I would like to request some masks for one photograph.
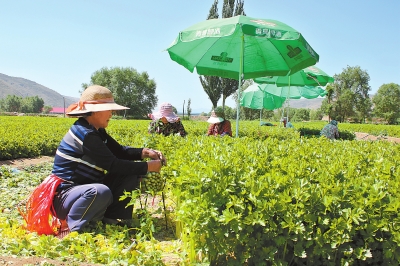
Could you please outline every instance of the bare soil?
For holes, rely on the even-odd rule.
[[[32,158],[19,158],[17,159],[0,161],[0,166],[2,165],[6,165],[10,166],[14,168],[20,168],[27,167],[27,166],[39,164],[47,162],[52,162],[54,158],[55,157],[45,156],[40,156],[42,157]]]
[[[77,265],[82,266],[99,266],[102,264],[95,264],[79,263],[69,262],[67,261],[65,262],[51,259],[34,257],[27,257],[25,258],[21,257],[1,256],[0,259],[0,265],[20,266],[27,265],[44,265],[65,266]]]
[[[385,136],[377,136],[371,135],[367,133],[357,132],[355,132],[356,138],[356,140],[368,140],[372,141],[379,140],[385,140],[390,142],[399,143],[400,143],[400,138],[391,137]]]

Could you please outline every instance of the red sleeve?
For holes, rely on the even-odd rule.
[[[213,132],[214,124],[210,124],[208,128],[208,130],[207,135],[213,135]]]
[[[231,124],[229,120],[225,120],[224,125],[223,123],[223,128],[222,133],[225,133],[232,137],[232,135]]]

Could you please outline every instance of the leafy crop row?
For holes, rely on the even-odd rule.
[[[54,155],[57,147],[60,141],[75,119],[57,117],[5,116],[0,116],[0,160],[35,157],[43,155]],[[262,140],[270,137],[281,140],[296,138],[300,136],[319,136],[319,132],[325,123],[295,123],[297,130],[287,129],[276,127],[259,126],[258,121],[240,121],[239,136]],[[131,136],[139,134],[143,136],[148,136],[147,129],[149,121],[143,120],[115,120],[110,123],[108,130],[119,137],[121,141],[131,144]],[[192,136],[202,136],[206,135],[208,123],[199,121],[183,121],[186,131]],[[380,135],[400,136],[400,131],[398,127],[371,125],[364,125],[362,129],[367,133],[376,132],[378,131]],[[341,139],[352,140],[354,136],[353,132],[357,131],[361,131],[360,125],[346,124],[340,124]],[[232,128],[235,132],[236,122],[232,120]]]
[[[262,141],[249,138],[234,139],[192,138],[183,139],[163,139],[158,143],[160,150],[175,143],[176,149],[169,154],[170,168],[175,177],[173,185],[174,193],[180,199],[176,217],[183,225],[183,234],[189,235],[195,249],[206,253],[213,264],[246,265],[264,265],[267,260],[270,264],[315,265],[335,265],[352,264],[362,261],[370,265],[398,264],[400,260],[398,240],[400,236],[398,212],[399,208],[400,146],[381,142],[330,141],[323,138],[281,141],[270,138]]]

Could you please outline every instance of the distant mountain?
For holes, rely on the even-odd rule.
[[[325,98],[316,98],[314,99],[293,99],[289,101],[289,106],[292,108],[300,108],[311,109],[315,110],[321,107],[322,103]]]
[[[71,104],[77,102],[79,99],[75,97],[65,96],[51,89],[32,81],[23,78],[15,77],[8,76],[0,73],[0,99],[6,98],[8,94],[9,95],[15,95],[21,97],[30,97],[37,96],[43,99],[45,106],[60,107],[64,107],[64,98],[65,100],[65,107],[67,107]]]

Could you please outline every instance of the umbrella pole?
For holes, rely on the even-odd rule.
[[[289,82],[289,83],[288,98],[289,96],[288,105],[287,112],[286,123],[290,122],[289,121],[289,117],[290,101],[290,85],[291,77],[289,74],[289,80],[288,78]]]
[[[243,58],[244,40],[244,36],[242,32],[241,41],[241,50],[240,63],[238,87],[237,107],[237,111],[236,126],[236,137],[238,137],[239,123],[240,104],[240,96],[241,82],[243,69]]]
[[[285,118],[285,110],[288,100],[286,97],[284,104],[282,105],[281,114],[279,126],[280,128],[283,123],[283,120],[281,120]]]

